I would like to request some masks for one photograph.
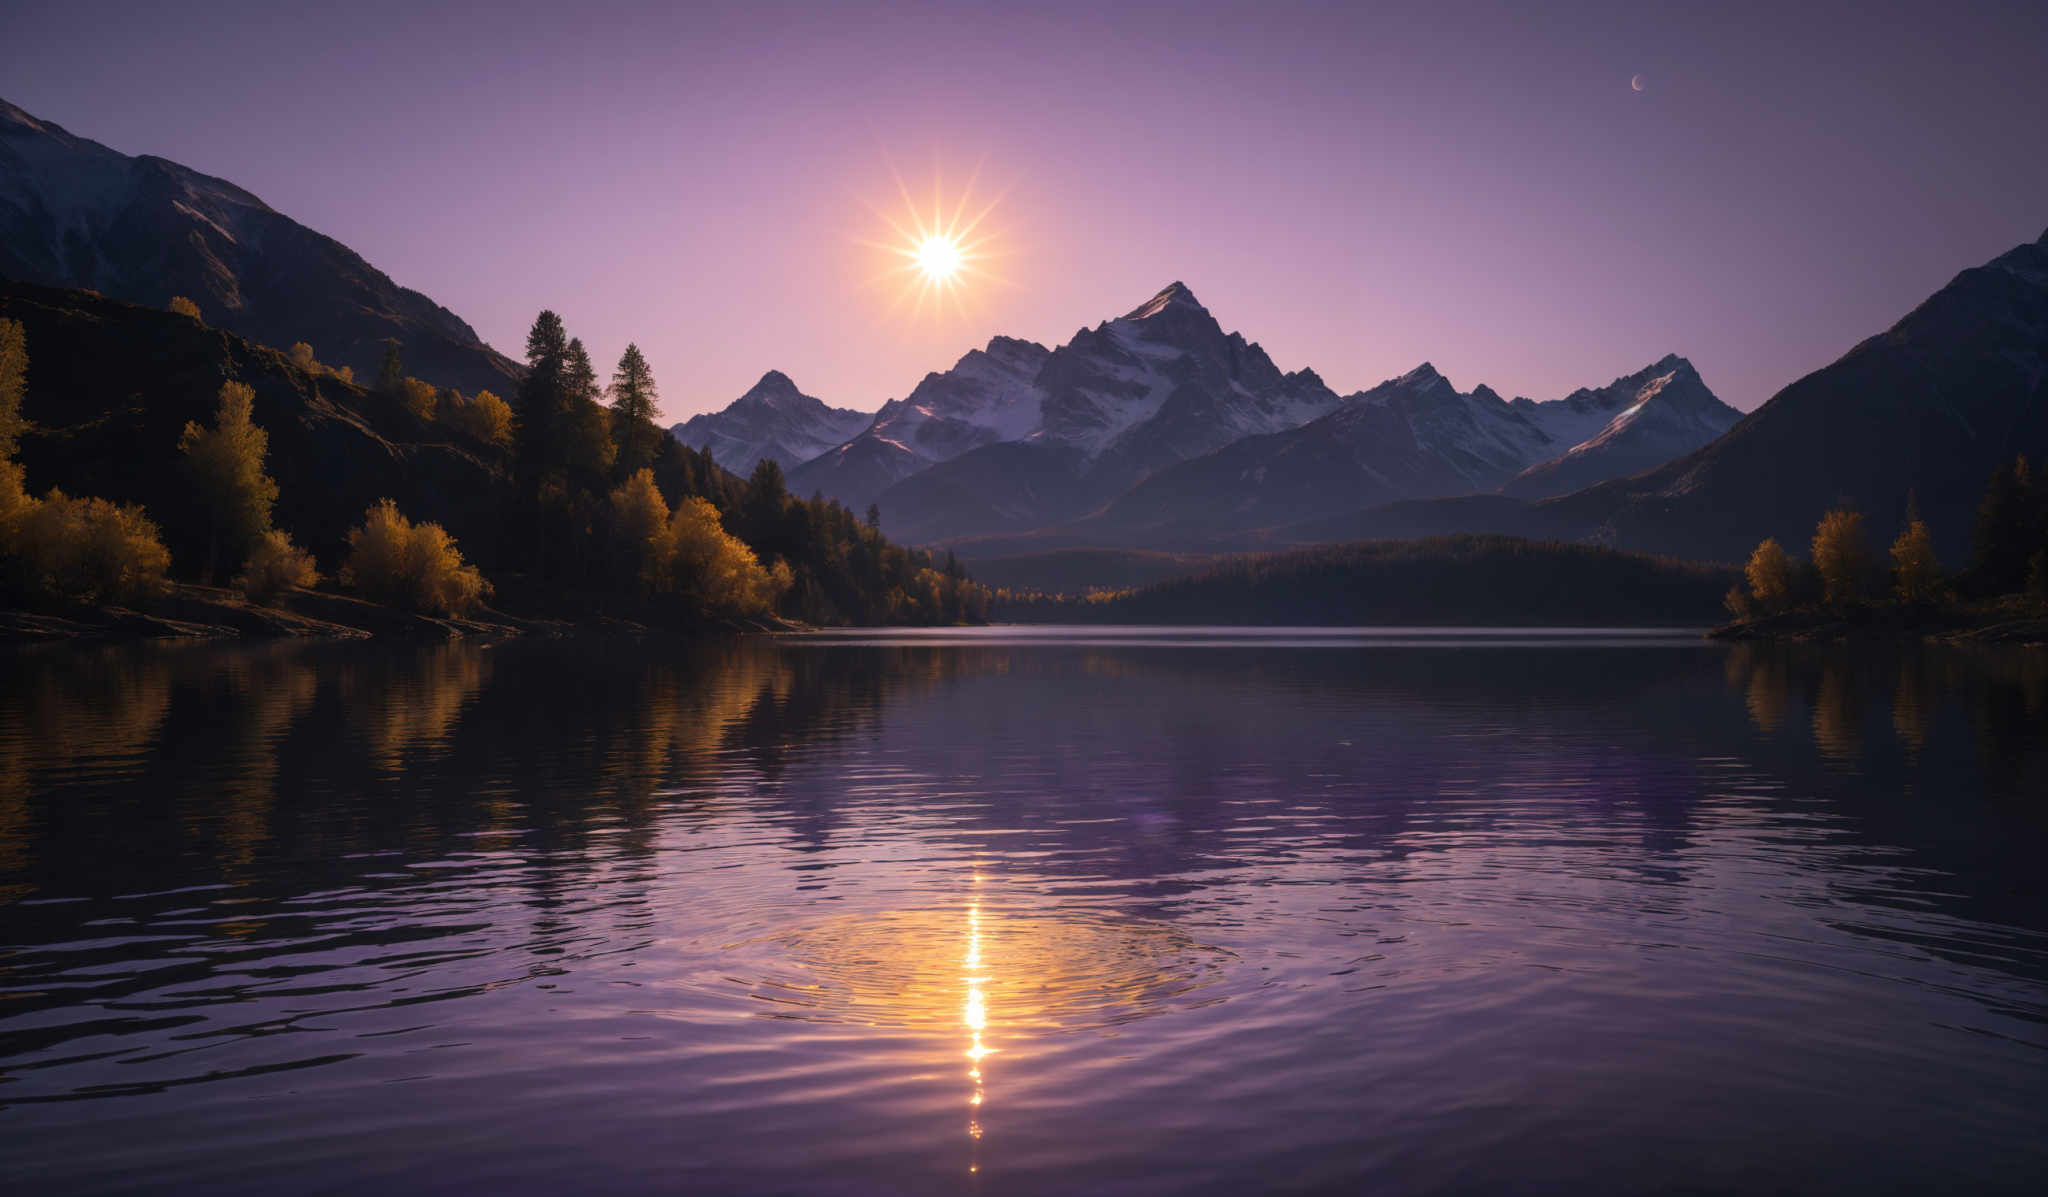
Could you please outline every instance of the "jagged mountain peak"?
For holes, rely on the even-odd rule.
[[[762,403],[774,405],[777,400],[803,397],[802,392],[787,375],[778,370],[770,369],[764,373],[756,383],[736,401],[734,405],[749,403]]]
[[[1195,297],[1185,283],[1176,280],[1160,291],[1148,301],[1125,315],[1122,319],[1134,321],[1149,319],[1173,308],[1186,309],[1207,314],[1207,310]]]

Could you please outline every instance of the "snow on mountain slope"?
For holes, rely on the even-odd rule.
[[[917,472],[984,445],[1027,437],[1039,427],[1041,395],[1034,382],[1050,351],[1033,342],[998,335],[983,349],[969,351],[948,371],[928,374],[906,398],[887,402],[867,426],[790,471],[790,484],[795,494],[820,491],[857,509],[864,507],[890,485]]]
[[[1548,439],[1484,386],[1463,394],[1426,362],[1406,374],[1349,397],[1335,411],[1291,430],[1242,438],[1211,453],[1159,470],[1129,489],[1075,530],[1106,542],[1141,536],[1196,540],[1204,536],[1301,520],[1316,514],[1408,497],[1462,494],[1494,486],[1548,446]]]
[[[720,412],[702,414],[671,429],[678,440],[693,448],[710,448],[714,461],[744,476],[764,458],[774,459],[786,471],[845,442],[867,427],[872,417],[863,412],[833,408],[799,390],[786,375],[772,369],[742,396]]]
[[[908,478],[879,496],[885,528],[920,540],[1037,526],[1083,514],[1155,470],[1196,457],[1243,438],[1289,428],[1333,410],[1342,402],[1312,371],[1283,374],[1260,347],[1236,333],[1226,333],[1183,283],[1175,282],[1123,317],[1078,332],[1068,343],[1050,352],[1035,379],[1041,425],[1020,441],[981,445]],[[960,497],[975,492],[973,504]]]
[[[1583,432],[1597,416],[1607,415],[1600,427],[1554,458],[1531,466],[1501,488],[1504,493],[1527,499],[1558,495],[1659,466],[1713,441],[1734,426],[1743,415],[1714,396],[1689,362],[1673,354],[1645,369],[1619,379],[1598,391],[1583,389],[1564,399],[1540,405],[1517,399],[1518,410],[1540,424],[1547,422],[1560,438]]]
[[[1384,383],[1359,397],[1365,403],[1393,408],[1401,413],[1418,447],[1442,460],[1474,490],[1489,489],[1533,462],[1556,452],[1556,441],[1483,384],[1470,393],[1460,393],[1427,361],[1406,376]]]

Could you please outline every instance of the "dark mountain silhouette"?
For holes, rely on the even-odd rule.
[[[399,286],[349,248],[293,221],[239,187],[156,156],[126,156],[0,101],[0,277],[56,287],[90,289],[114,298],[159,308],[178,295],[194,300],[206,322],[276,348],[305,340],[324,363],[349,366],[363,379],[373,378],[390,339],[398,342],[406,372],[439,385],[511,395],[521,367],[481,342],[469,325],[424,295]]]

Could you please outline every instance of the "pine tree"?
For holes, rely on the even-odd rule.
[[[565,353],[564,381],[569,400],[594,403],[598,402],[600,395],[597,377],[588,354],[579,338],[570,338]]]
[[[1993,471],[1979,505],[1974,530],[1970,580],[1976,592],[1988,595],[2009,593],[2021,587],[2030,551],[2027,533],[2030,473],[2025,457],[2012,464],[2001,463]]]
[[[659,414],[657,403],[658,391],[649,365],[636,344],[628,343],[610,383],[612,406],[618,417],[619,472],[630,478],[650,462],[655,446],[652,434],[658,432],[654,422]]]
[[[386,349],[375,386],[375,390],[385,395],[395,397],[400,396],[405,379],[397,341],[393,339],[386,342]]]
[[[515,441],[520,470],[529,496],[539,489],[549,469],[565,402],[564,380],[569,342],[560,317],[550,309],[539,312],[527,338],[526,356],[529,370],[519,389],[518,422]]]
[[[188,421],[179,442],[187,469],[208,515],[209,532],[203,576],[210,582],[215,578],[222,547],[229,549],[238,564],[253,542],[271,528],[271,510],[278,494],[277,484],[263,472],[268,435],[252,421],[254,391],[246,384],[230,380],[221,386],[215,426],[209,429]]]

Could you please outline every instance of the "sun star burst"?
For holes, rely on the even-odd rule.
[[[879,252],[885,265],[873,282],[891,293],[890,311],[897,311],[908,305],[913,316],[950,312],[963,316],[980,285],[1002,281],[989,267],[1000,254],[999,240],[988,221],[1001,197],[984,201],[976,197],[976,173],[953,195],[935,171],[928,202],[921,204],[899,174],[894,179],[901,206],[895,211],[869,206],[888,233],[886,239],[864,239],[863,244]]]

